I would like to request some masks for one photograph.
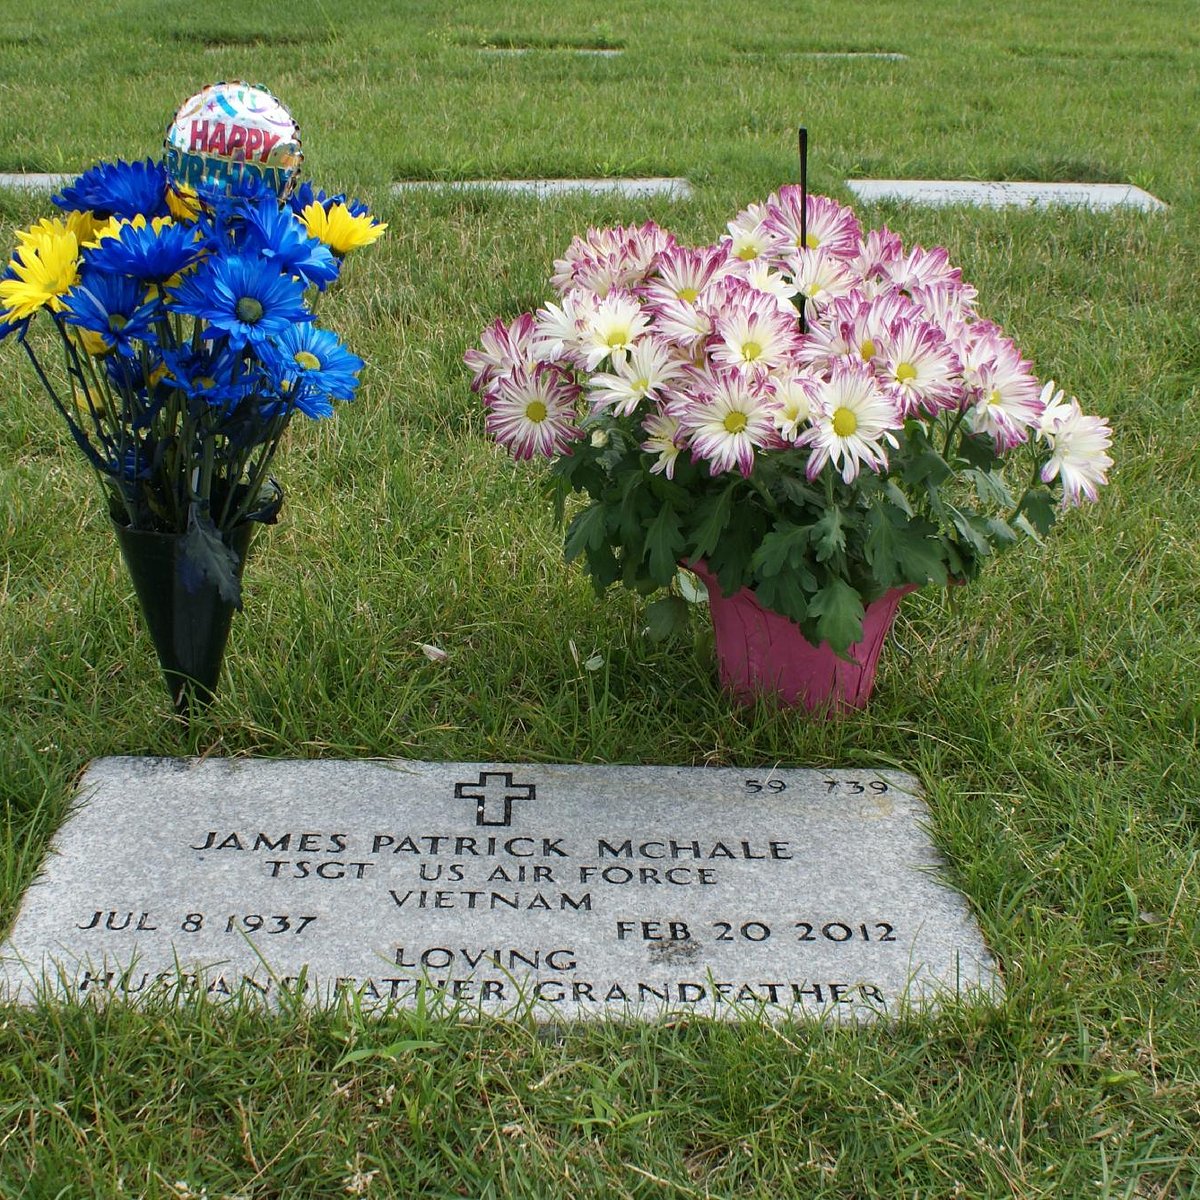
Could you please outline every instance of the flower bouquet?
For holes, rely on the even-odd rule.
[[[811,708],[860,706],[869,696],[878,652],[902,593],[919,586],[972,579],[988,557],[1026,535],[1044,535],[1063,506],[1095,499],[1111,463],[1109,426],[1036,376],[1011,339],[976,312],[976,293],[942,249],[906,248],[888,228],[864,231],[852,209],[789,185],[737,215],[717,244],[688,249],[655,224],[588,231],[554,265],[555,300],[510,322],[495,320],[465,357],[485,406],[487,432],[517,458],[551,457],[549,485],[560,520],[572,491],[588,497],[565,531],[566,559],[583,558],[598,592],[617,580],[643,594],[671,585],[682,562],[708,585],[723,682],[742,698],[764,691]],[[677,595],[651,605],[651,627],[668,628],[685,604]]]
[[[247,179],[234,195],[209,195],[202,204],[193,190],[177,188],[161,164],[149,161],[99,164],[52,198],[61,212],[17,233],[18,245],[0,282],[0,337],[15,337],[100,483],[176,704],[184,711],[190,698],[211,699],[234,606],[240,607],[240,575],[253,529],[275,519],[283,498],[268,469],[294,413],[320,419],[354,396],[363,362],[314,321],[311,298],[338,278],[345,253],[384,232],[362,206],[300,186],[287,201]]]

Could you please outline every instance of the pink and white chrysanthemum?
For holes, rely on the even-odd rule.
[[[550,301],[540,307],[535,314],[535,329],[533,337],[533,349],[539,361],[559,362],[564,361],[577,368],[582,368],[586,358],[583,342],[583,334],[587,318],[595,312],[600,302],[594,295],[581,289],[565,293],[559,306]]]
[[[782,310],[774,298],[754,289],[743,281],[728,280],[722,300],[710,310],[713,317],[713,336],[710,352],[713,362],[720,366],[760,373],[780,367],[790,361],[795,353],[799,337],[797,315],[791,307]]]
[[[809,194],[803,211],[805,216],[803,240],[801,236],[802,193],[799,185],[787,185],[769,197],[766,203],[767,214],[764,221],[767,230],[777,236],[788,253],[799,249],[810,250],[822,249],[838,259],[851,259],[857,254],[862,233],[860,223],[851,209],[826,196]]]
[[[896,293],[888,293],[868,301],[857,290],[844,297],[838,298],[815,319],[809,322],[808,331],[798,355],[800,361],[812,367],[827,367],[837,358],[847,356],[868,364],[881,365],[883,346],[894,323],[903,315],[914,311],[910,301]]]
[[[497,379],[494,387],[485,400],[486,407],[485,426],[488,433],[517,459],[530,459],[536,453],[549,457],[568,451],[571,442],[584,436],[576,423],[576,404],[581,391],[569,373],[547,364],[540,364],[530,372],[519,368]]]
[[[766,226],[767,211],[764,205],[752,204],[727,224],[728,234],[721,239],[721,244],[727,247],[730,256],[746,262],[761,258],[774,262],[780,261],[787,250],[779,235]]]
[[[648,435],[647,440],[640,444],[640,448],[649,453],[657,454],[658,458],[650,468],[651,473],[664,473],[668,479],[673,479],[676,461],[684,445],[680,429],[680,421],[664,408],[648,415],[642,422],[644,431]]]
[[[732,272],[747,283],[754,290],[773,299],[780,310],[792,321],[797,320],[797,310],[793,302],[798,290],[792,281],[775,268],[765,259],[758,259],[747,262],[735,259]]]
[[[843,260],[828,252],[823,247],[813,251],[798,251],[789,256],[783,266],[784,273],[791,279],[799,294],[819,308],[830,301],[849,294],[854,288],[857,281]]]
[[[972,431],[992,436],[998,449],[1006,451],[1026,441],[1030,427],[1036,427],[1042,418],[1048,396],[1039,386],[1030,363],[1023,359],[1012,341],[1002,336],[997,328],[989,323],[984,324],[982,335],[970,343],[967,360],[969,366],[965,373],[975,400],[970,415]]]
[[[885,227],[870,231],[863,237],[856,252],[848,264],[851,271],[862,282],[858,285],[866,297],[870,298],[894,287],[892,279],[904,257],[901,238]]]
[[[580,341],[585,359],[585,370],[592,371],[609,356],[621,355],[629,351],[650,326],[650,319],[634,296],[627,292],[613,291],[601,300],[593,311],[583,315]]]
[[[917,286],[910,292],[911,300],[926,320],[932,321],[943,333],[952,346],[956,346],[963,336],[967,325],[974,317],[973,301],[974,289],[943,284],[929,286]]]
[[[702,349],[703,344],[713,331],[713,321],[707,310],[698,305],[678,300],[662,303],[656,310],[653,327],[656,334],[676,349],[681,357],[694,358]]]
[[[706,461],[712,474],[721,474],[736,468],[745,476],[750,476],[757,448],[778,445],[774,414],[776,403],[773,393],[763,382],[734,371],[717,371],[709,373],[697,373],[687,399],[672,408],[679,421],[681,434],[686,438],[694,459]]]
[[[963,284],[961,271],[950,263],[948,251],[940,246],[928,251],[917,245],[905,257],[894,264],[891,270],[891,278],[897,289],[909,292],[918,287],[932,287],[940,284],[969,288],[971,301],[975,298],[974,289]]]
[[[639,227],[618,226],[602,229],[590,228],[585,238],[575,237],[563,258],[555,261],[551,283],[563,295],[573,288],[582,287],[602,297],[614,289],[629,289],[641,283],[652,269],[657,255],[676,245],[673,236],[651,221]]]
[[[684,363],[673,354],[670,346],[652,335],[640,339],[624,356],[614,356],[613,372],[597,373],[588,380],[589,393],[588,398],[594,409],[610,408],[618,415],[629,415],[646,399],[661,399],[665,390],[683,375]]]
[[[894,324],[885,339],[877,374],[881,384],[892,397],[903,416],[910,416],[921,410],[933,414],[942,409],[958,408],[963,392],[959,362],[939,329],[929,322],[901,319]]]
[[[468,350],[464,355],[464,362],[474,374],[470,390],[477,392],[486,392],[498,376],[519,367],[532,367],[537,360],[535,349],[535,322],[532,314],[524,313],[507,326],[500,318],[494,321],[481,332],[479,347]]]
[[[847,484],[854,482],[863,466],[877,473],[887,468],[885,441],[896,444],[889,431],[903,427],[903,419],[894,401],[880,389],[873,375],[866,367],[850,359],[835,364],[818,388],[810,427],[801,434],[797,444],[813,448],[805,473],[809,480],[815,479],[827,462],[832,462]]]
[[[1039,425],[1039,434],[1049,445],[1053,454],[1041,471],[1041,479],[1047,483],[1060,476],[1062,481],[1064,506],[1078,505],[1085,496],[1090,502],[1098,499],[1098,487],[1107,483],[1107,471],[1114,463],[1107,451],[1112,443],[1111,428],[1103,418],[1083,413],[1076,398],[1064,403],[1062,390],[1056,392],[1053,381],[1048,381],[1041,394],[1044,410]]]
[[[796,372],[771,376],[767,382],[775,397],[777,407],[774,412],[774,421],[780,437],[786,442],[795,442],[800,435],[802,426],[808,423],[815,409],[819,396],[821,381],[818,376]]]
[[[676,303],[695,304],[709,285],[730,271],[730,259],[724,244],[693,249],[675,246],[665,251],[657,257],[654,270],[648,278],[642,292],[645,302],[650,306]]]

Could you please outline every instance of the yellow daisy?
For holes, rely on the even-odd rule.
[[[195,190],[189,186],[177,183],[168,187],[165,194],[168,207],[173,218],[178,221],[185,223],[190,223],[196,220],[200,215],[202,208],[200,200]]]
[[[64,306],[62,297],[79,281],[79,244],[76,234],[66,229],[58,230],[53,222],[49,222],[50,229],[35,227],[18,235],[21,243],[9,264],[13,277],[0,281],[0,319],[11,322],[27,319],[45,306],[54,311],[61,311]]]
[[[26,230],[17,231],[16,236],[21,246],[44,236],[60,237],[68,232],[74,234],[80,248],[97,244],[101,237],[110,235],[115,222],[109,218],[98,219],[91,212],[74,210],[58,217],[41,219]]]
[[[327,212],[322,204],[315,202],[304,208],[301,218],[310,236],[316,238],[328,246],[336,255],[343,256],[351,250],[370,244],[377,240],[387,228],[386,223],[376,223],[369,214],[353,215],[346,204],[332,204]]]

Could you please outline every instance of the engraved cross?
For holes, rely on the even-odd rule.
[[[522,799],[535,800],[536,789],[534,784],[514,784],[512,773],[481,771],[477,783],[459,782],[455,784],[454,796],[460,799],[471,799],[476,801],[476,826],[511,826],[513,800]]]

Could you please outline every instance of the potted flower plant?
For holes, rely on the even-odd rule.
[[[212,699],[252,530],[276,518],[283,496],[268,470],[292,416],[329,417],[335,402],[353,399],[363,362],[314,321],[313,296],[337,279],[347,250],[375,240],[385,229],[361,207],[302,186],[288,200],[248,178],[231,195],[209,193],[202,204],[194,190],[177,187],[162,164],[149,161],[99,164],[52,198],[61,212],[17,233],[18,244],[0,284],[0,337],[15,337],[98,479],[176,705],[185,712],[191,699]]]
[[[550,457],[549,485],[560,519],[571,492],[586,496],[565,531],[566,558],[582,558],[598,591],[617,581],[644,594],[671,585],[680,562],[694,569],[709,589],[722,681],[742,699],[764,692],[813,709],[860,707],[869,697],[879,650],[903,593],[922,585],[971,580],[989,557],[1025,536],[1046,534],[1062,506],[1095,499],[1110,465],[1110,427],[1036,374],[1010,338],[976,310],[977,295],[943,249],[906,248],[888,228],[864,231],[852,209],[789,185],[738,214],[717,243],[690,249],[655,224],[589,230],[553,265],[554,298],[533,313],[492,323],[465,357],[485,406],[487,432],[517,458]],[[652,618],[667,623],[682,601],[669,597],[652,608]]]

